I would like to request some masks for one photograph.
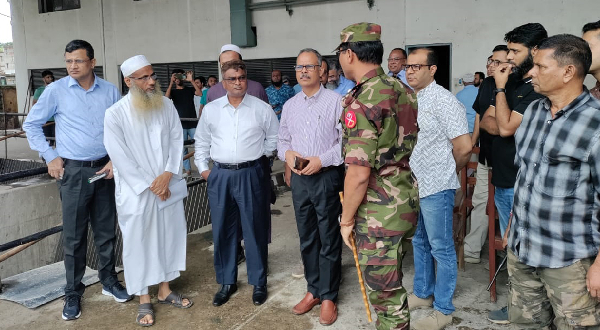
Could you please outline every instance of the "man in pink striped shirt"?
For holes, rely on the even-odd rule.
[[[291,185],[294,208],[300,240],[300,247],[307,284],[307,294],[292,310],[294,314],[300,315],[309,312],[315,305],[322,303],[319,322],[324,325],[333,324],[337,318],[337,301],[341,275],[341,239],[339,232],[338,216],[341,212],[339,193],[343,188],[343,170],[341,154],[341,141],[342,127],[339,119],[342,112],[340,95],[323,87],[320,82],[320,76],[326,68],[321,67],[322,57],[316,50],[308,48],[300,51],[295,67],[297,79],[303,90],[286,102],[283,107],[278,140],[278,155],[292,170]]]

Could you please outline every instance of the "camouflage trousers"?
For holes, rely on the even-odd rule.
[[[359,259],[369,300],[377,314],[376,329],[380,330],[399,329],[408,330],[410,317],[408,308],[407,291],[402,285],[403,274],[401,268],[403,258],[410,245],[407,234],[391,237],[371,237],[358,234],[357,241]]]
[[[593,258],[583,259],[569,266],[561,268],[538,268],[529,266],[519,262],[513,251],[508,251],[508,269],[510,286],[509,301],[509,318],[510,322],[518,325],[524,329],[551,329],[555,326],[557,330],[575,329],[600,330],[600,302],[591,296],[587,290],[586,281],[586,275],[589,268],[594,261]]]

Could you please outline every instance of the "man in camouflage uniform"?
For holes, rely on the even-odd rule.
[[[344,186],[345,195],[341,223],[341,233],[346,245],[350,246],[351,232],[355,228],[359,257],[370,302],[377,313],[376,329],[409,329],[409,314],[406,291],[402,284],[401,262],[407,246],[407,241],[413,234],[416,226],[418,206],[418,193],[409,164],[409,159],[416,143],[417,131],[417,104],[415,95],[396,79],[387,76],[381,67],[383,48],[380,40],[381,26],[370,23],[357,23],[349,26],[341,32],[341,43],[337,50],[341,66],[347,77],[357,82],[356,87],[349,92],[342,101],[344,108],[343,116],[344,134],[343,149],[347,171]]]

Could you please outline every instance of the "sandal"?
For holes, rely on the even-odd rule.
[[[154,312],[151,303],[143,303],[145,304],[140,304],[138,307],[138,313],[136,318],[136,322],[141,326],[144,327],[148,327],[153,325],[155,321],[154,316]],[[150,315],[152,316],[152,323],[142,323],[140,322],[145,316]]]
[[[180,294],[173,291],[163,300],[158,299],[159,304],[166,304],[171,305],[175,307],[185,309],[189,308],[193,305],[193,301],[190,299],[186,297],[184,297]],[[183,299],[187,299],[189,303],[187,305],[183,305]]]

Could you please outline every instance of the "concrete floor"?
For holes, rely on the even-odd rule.
[[[351,252],[345,246],[343,256],[343,280],[339,297],[339,317],[337,322],[328,328],[318,324],[319,308],[301,316],[292,315],[291,308],[305,295],[306,285],[305,279],[295,279],[290,276],[292,270],[300,261],[298,236],[293,211],[291,192],[283,191],[273,207],[273,242],[269,248],[270,275],[268,279],[269,299],[264,305],[257,307],[251,303],[252,287],[247,284],[245,263],[240,266],[238,281],[239,290],[226,305],[217,308],[212,306],[212,298],[217,289],[212,261],[212,237],[208,227],[188,236],[187,271],[172,283],[172,288],[192,298],[196,304],[187,311],[156,304],[156,288],[151,289],[155,311],[156,329],[190,328],[195,329],[261,329],[332,329],[374,329],[374,323],[368,324]],[[101,286],[97,284],[87,288],[82,305],[83,311],[80,320],[65,322],[60,317],[63,303],[60,299],[31,311],[15,303],[0,301],[0,329],[140,329],[134,322],[137,308],[137,301],[120,304],[101,294]],[[483,259],[480,265],[467,265],[466,272],[459,271],[454,303],[456,307],[452,325],[446,329],[517,329],[512,326],[497,326],[486,320],[488,310],[501,308],[506,301],[507,288],[505,271],[499,278],[499,299],[497,304],[489,303],[489,294],[486,290],[488,273],[484,266],[488,259]],[[9,158],[28,159],[38,159],[37,153],[29,150],[25,139],[10,139],[8,146]],[[404,284],[411,293],[414,271],[411,252],[404,259]],[[417,320],[427,315],[430,310],[419,310],[411,314],[412,319]],[[4,156],[4,143],[0,142],[0,156]],[[277,163],[276,170],[281,169],[283,164]]]

